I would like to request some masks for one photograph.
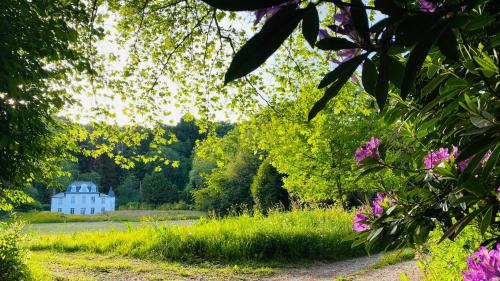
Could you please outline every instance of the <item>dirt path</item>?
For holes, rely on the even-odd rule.
[[[411,281],[419,281],[418,270],[415,261],[407,261],[377,269],[372,269],[356,274],[356,272],[366,268],[378,260],[381,255],[374,255],[369,257],[364,257],[332,263],[315,265],[308,268],[302,268],[292,269],[282,274],[270,277],[263,280],[270,281],[331,281],[335,278],[342,277],[346,277],[345,280],[360,281],[396,281],[400,280],[400,273],[405,272]]]

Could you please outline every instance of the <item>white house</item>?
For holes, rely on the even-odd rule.
[[[90,215],[103,213],[107,211],[115,211],[115,195],[111,187],[108,194],[100,193],[97,186],[93,182],[83,181],[73,181],[67,188],[66,192],[55,194],[51,197],[51,212],[58,212],[68,214]]]

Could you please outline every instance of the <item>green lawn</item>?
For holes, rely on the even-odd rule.
[[[126,221],[130,222],[151,221],[183,220],[191,220],[206,216],[206,213],[200,211],[184,210],[118,210],[120,211],[106,212],[105,214],[91,215],[66,215],[61,213],[41,212],[32,212],[22,213],[24,212],[15,213],[16,216],[29,223],[54,223],[77,222],[115,221]]]
[[[171,220],[167,221],[154,221],[132,222],[110,221],[80,222],[54,223],[44,223],[30,224],[25,227],[25,230],[36,235],[55,234],[70,234],[87,231],[122,231],[133,230],[144,227],[152,226],[175,225],[189,225],[193,224],[198,220]]]

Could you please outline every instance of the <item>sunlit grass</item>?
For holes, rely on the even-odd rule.
[[[106,232],[82,232],[71,235],[41,235],[35,238],[29,245],[31,250],[48,250],[62,252],[86,252],[102,254],[110,254],[145,259],[190,261],[277,260],[339,260],[365,254],[361,248],[351,249],[351,241],[346,240],[352,233],[352,214],[337,208],[330,209],[296,210],[285,213],[274,212],[267,217],[245,215],[220,219],[201,219],[196,225],[188,226],[170,226],[148,227],[121,232],[116,231]]]

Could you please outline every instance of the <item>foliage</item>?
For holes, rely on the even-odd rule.
[[[283,188],[283,183],[282,181],[283,175],[279,174],[273,166],[268,158],[262,162],[253,180],[251,187],[251,192],[254,204],[254,209],[258,210],[263,214],[267,214],[268,210],[275,208],[281,208],[287,211],[290,207],[290,197],[286,189]]]
[[[154,172],[150,174],[147,174],[144,178],[142,186],[142,197],[145,202],[156,204],[169,203],[178,201],[179,191],[178,187],[173,184],[166,176],[163,172]]]
[[[42,1],[14,1],[7,0],[0,3],[0,34],[2,34],[2,66],[0,75],[0,210],[10,210],[13,206],[31,201],[20,189],[26,186],[34,180],[45,181],[62,173],[58,164],[72,156],[67,153],[79,138],[72,133],[72,129],[54,119],[53,115],[67,102],[71,99],[61,86],[66,82],[70,73],[82,71],[89,68],[79,47],[76,27],[95,32],[92,36],[97,36],[99,32],[88,26],[86,7],[79,2],[61,0],[48,2]]]
[[[27,263],[27,249],[25,248],[25,244],[27,237],[22,232],[23,224],[18,222],[0,222],[0,280],[10,280],[14,281],[21,280],[31,280],[31,275]]]
[[[455,281],[463,280],[461,271],[467,269],[466,257],[479,248],[481,237],[477,229],[472,225],[465,228],[464,230],[454,241],[446,240],[439,244],[437,243],[442,235],[442,231],[436,230],[431,233],[429,242],[424,245],[424,254],[418,263],[424,274],[423,280],[427,281],[436,280],[444,280]]]
[[[122,184],[118,188],[116,197],[118,206],[126,205],[131,202],[139,202],[141,199],[140,183],[134,174],[130,173],[124,180]]]
[[[362,164],[362,175],[390,168],[410,178],[406,187],[398,193],[398,204],[375,222],[374,227],[359,236],[359,242],[367,242],[367,249],[374,245],[391,244],[399,246],[424,243],[437,221],[445,228],[443,239],[456,237],[464,227],[476,219],[481,222],[481,232],[491,231],[495,236],[488,243],[498,242],[499,224],[493,219],[498,215],[499,203],[497,199],[498,175],[497,164],[500,153],[498,142],[499,127],[496,116],[500,106],[498,92],[500,75],[496,50],[498,46],[498,5],[493,1],[374,1],[374,6],[367,7],[359,0],[348,3],[337,1],[321,1],[309,3],[278,1],[274,4],[282,4],[278,12],[269,14],[261,30],[249,40],[235,55],[225,75],[226,83],[249,74],[269,58],[301,22],[304,37],[312,46],[316,39],[309,33],[320,34],[317,17],[306,17],[319,6],[336,6],[340,12],[335,17],[336,22],[328,27],[337,35],[332,38],[325,29],[316,47],[333,52],[344,58],[335,69],[325,75],[317,87],[328,89],[309,112],[309,119],[313,119],[340,91],[359,66],[363,63],[362,80],[365,91],[374,97],[386,121],[400,126],[398,133],[411,148],[408,154],[390,161],[384,157]],[[427,152],[454,145],[461,151],[432,169],[425,168],[421,160]],[[208,4],[223,10],[238,11],[261,9],[269,12],[273,3],[241,1],[237,3],[206,0]],[[384,14],[375,24],[370,24],[367,10],[373,10]],[[456,166],[465,160],[470,161],[468,168],[462,171]],[[491,154],[489,161],[483,161],[485,153]],[[326,23],[334,21],[332,17],[324,19]]]
[[[65,252],[85,252],[104,253],[149,259],[195,261],[203,260],[220,261],[251,260],[304,260],[308,259],[317,260],[340,260],[364,254],[361,248],[351,249],[350,243],[344,239],[353,233],[350,224],[352,214],[336,207],[331,209],[295,210],[286,213],[272,212],[266,217],[246,215],[221,219],[200,220],[198,224],[191,226],[173,226],[154,228],[147,228],[125,232],[103,232],[99,233],[83,232],[72,235],[43,235],[38,237],[29,245],[33,251],[46,250]]]
[[[253,203],[250,190],[253,178],[257,172],[259,161],[257,157],[247,148],[243,146],[239,135],[239,131],[236,129],[222,138],[218,139],[208,139],[206,143],[199,147],[199,153],[209,158],[216,159],[215,161],[219,166],[206,176],[206,187],[193,191],[193,196],[195,201],[195,205],[198,209],[208,211],[214,211],[218,214],[223,215],[228,213],[230,209],[237,212],[239,210],[252,207]]]

